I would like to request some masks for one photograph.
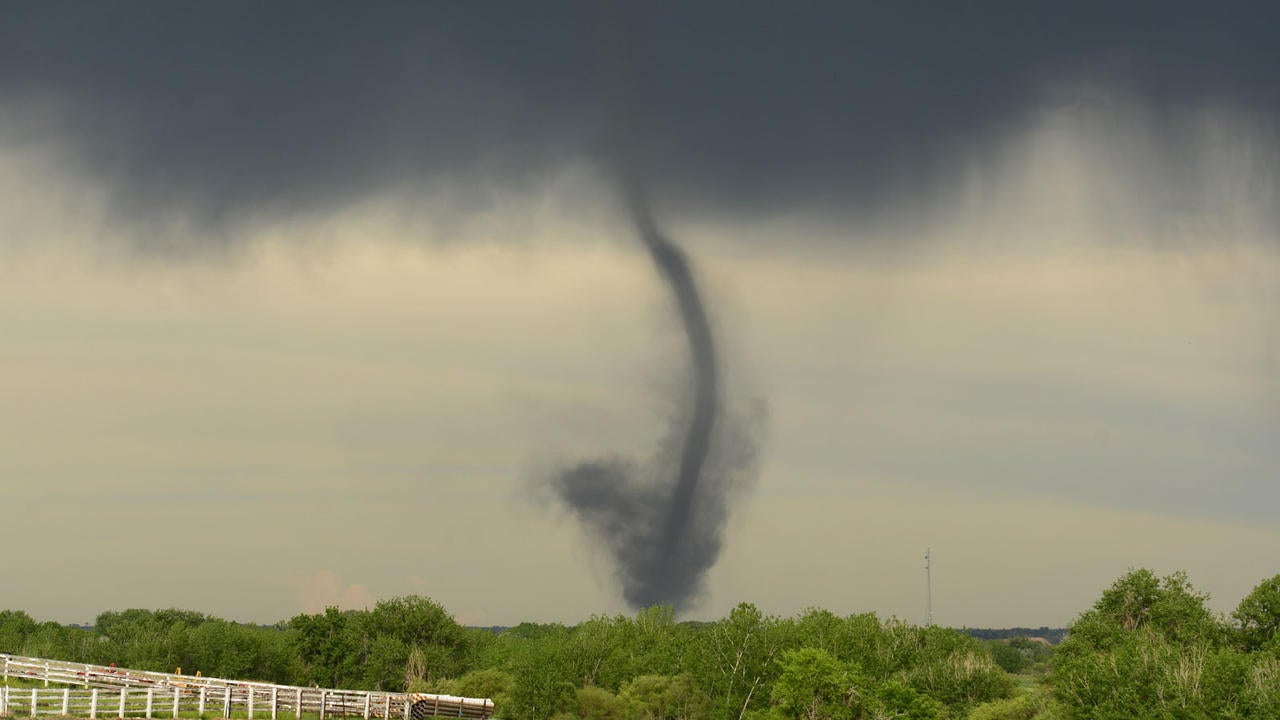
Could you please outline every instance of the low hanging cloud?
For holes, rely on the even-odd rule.
[[[336,3],[84,4],[53,1],[12,6],[0,31],[0,129],[13,141],[55,145],[64,160],[110,186],[117,220],[178,215],[209,226],[331,208],[391,189],[450,192],[453,205],[480,211],[498,202],[501,190],[535,187],[565,162],[602,162],[608,154],[598,8],[575,1],[503,6],[388,4],[354,6]],[[1165,153],[1177,156],[1179,115],[1206,104],[1236,108],[1274,124],[1280,96],[1273,81],[1280,12],[1268,3],[1086,3],[965,7],[828,3],[783,8],[771,3],[708,2],[661,9],[639,5],[630,13],[642,36],[635,76],[646,101],[639,110],[647,168],[665,207],[675,211],[744,214],[809,211],[884,221],[916,213],[953,189],[964,166],[1021,128],[1057,87],[1115,86],[1152,111],[1147,132],[1170,141]],[[1090,93],[1071,91],[1062,103],[1107,103]]]

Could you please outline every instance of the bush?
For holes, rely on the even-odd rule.
[[[591,686],[578,689],[576,693],[577,705],[577,717],[587,720],[625,720],[625,703],[607,689]]]
[[[1023,695],[1017,697],[997,700],[974,707],[967,716],[967,720],[1033,720],[1043,708],[1043,703],[1029,695]]]
[[[1280,718],[1280,653],[1274,655],[1256,654],[1253,658],[1245,679],[1240,703],[1253,718]]]
[[[999,667],[989,655],[975,649],[967,652],[955,652],[938,659],[925,662],[907,673],[906,677],[911,686],[962,714],[975,705],[1007,697],[1013,692],[1013,679]]]
[[[628,720],[706,720],[711,710],[711,700],[689,674],[675,676],[649,675],[636,677],[624,685],[619,694],[626,706]]]
[[[1020,650],[1006,641],[992,641],[989,645],[993,660],[1000,668],[1009,673],[1019,673],[1031,666],[1031,659]]]
[[[940,703],[933,699],[900,682],[890,681],[877,688],[869,705],[869,718],[903,718],[907,720],[935,720],[940,717],[943,709]]]
[[[497,669],[483,669],[466,673],[452,682],[453,694],[469,697],[496,699],[510,691],[515,679],[508,673]]]

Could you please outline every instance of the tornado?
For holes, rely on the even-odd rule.
[[[727,510],[728,481],[739,465],[712,457],[716,445],[720,395],[716,348],[708,316],[686,254],[658,228],[642,186],[633,173],[623,171],[621,184],[630,218],[656,269],[672,294],[687,344],[691,378],[683,416],[677,418],[654,458],[645,466],[619,459],[585,462],[561,472],[556,482],[557,494],[612,555],[625,600],[635,609],[661,604],[683,609],[701,593],[704,577],[719,555],[720,537]]]
[[[580,463],[561,472],[554,483],[558,496],[610,555],[626,601],[635,609],[661,604],[684,610],[702,592],[705,575],[718,558],[731,488],[752,463],[755,449],[738,427],[722,422],[720,375],[716,347],[706,308],[685,251],[659,228],[636,159],[632,99],[625,53],[627,45],[619,8],[614,5],[610,87],[612,122],[620,189],[631,225],[672,297],[687,344],[690,375],[681,415],[676,417],[654,456],[646,464],[615,458]]]

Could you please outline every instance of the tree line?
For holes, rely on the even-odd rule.
[[[495,699],[497,716],[509,720],[867,720],[880,718],[1006,720],[1197,718],[1280,719],[1280,575],[1261,583],[1230,616],[1214,615],[1183,573],[1162,577],[1139,569],[1117,580],[1070,628],[1068,637],[1055,649],[1023,638],[984,641],[956,629],[917,626],[867,613],[842,617],[817,608],[789,618],[772,616],[745,602],[714,623],[677,622],[670,607],[654,607],[630,616],[598,616],[573,626],[527,623],[498,631],[460,626],[439,603],[417,595],[381,601],[370,610],[302,614],[272,626],[243,625],[185,609],[104,611],[90,629],[36,621],[21,611],[0,611],[0,652],[152,670],[308,685],[357,689],[437,692]]]
[[[1208,595],[1195,589],[1184,572],[1160,577],[1148,570],[1135,570],[1118,579],[1071,627],[1069,636],[1055,650],[1053,660],[1053,696],[1076,717],[1106,720],[1137,718],[1256,718],[1260,720],[1280,720],[1280,574],[1260,583],[1229,616],[1220,616],[1207,609]]]

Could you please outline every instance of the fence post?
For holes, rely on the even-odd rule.
[[[254,710],[255,690],[254,686],[250,685],[247,688],[248,693],[247,706],[247,714],[249,720],[253,720]]]
[[[96,715],[98,702],[98,696],[99,692],[98,688],[93,688],[91,691],[89,716],[91,720],[96,719]]]
[[[198,704],[198,714],[202,719],[205,712],[206,699],[207,695],[207,686],[201,686],[200,688]]]
[[[404,720],[411,720],[411,713],[412,701],[410,697],[406,695],[405,699]]]
[[[68,715],[69,703],[70,696],[69,695],[69,688],[64,688],[62,700],[61,715],[65,716]]]
[[[326,700],[326,692],[321,689],[319,701],[320,706],[319,713],[319,720],[325,720]]]
[[[173,706],[173,718],[178,718],[179,714],[180,696],[181,689],[175,687],[174,691]]]
[[[44,687],[49,687],[49,681],[48,677],[50,669],[50,663],[46,661],[44,664],[44,671],[43,675],[44,679]]]
[[[228,684],[225,689],[223,707],[223,718],[230,718],[231,712],[231,703],[232,701],[231,688]]]
[[[123,718],[125,717],[127,686],[122,686],[120,690],[119,706],[118,711],[118,717]]]
[[[369,720],[370,716],[370,712],[371,694],[367,693],[364,695],[363,712],[363,720]]]
[[[8,678],[9,674],[9,664],[10,660],[8,655],[5,655],[3,665],[3,680],[7,683]]]
[[[271,692],[271,716],[272,720],[276,720],[277,716],[278,698],[278,688],[273,686]]]
[[[38,688],[32,688],[31,693],[31,700],[30,715],[34,718],[37,714],[37,706]]]
[[[388,695],[384,696],[384,713],[383,717],[390,720],[391,716],[391,697],[388,693]]]
[[[302,716],[302,688],[296,689],[295,710],[295,719],[300,720]]]
[[[154,688],[148,687],[147,689],[145,718],[152,718],[152,714],[154,693]]]

